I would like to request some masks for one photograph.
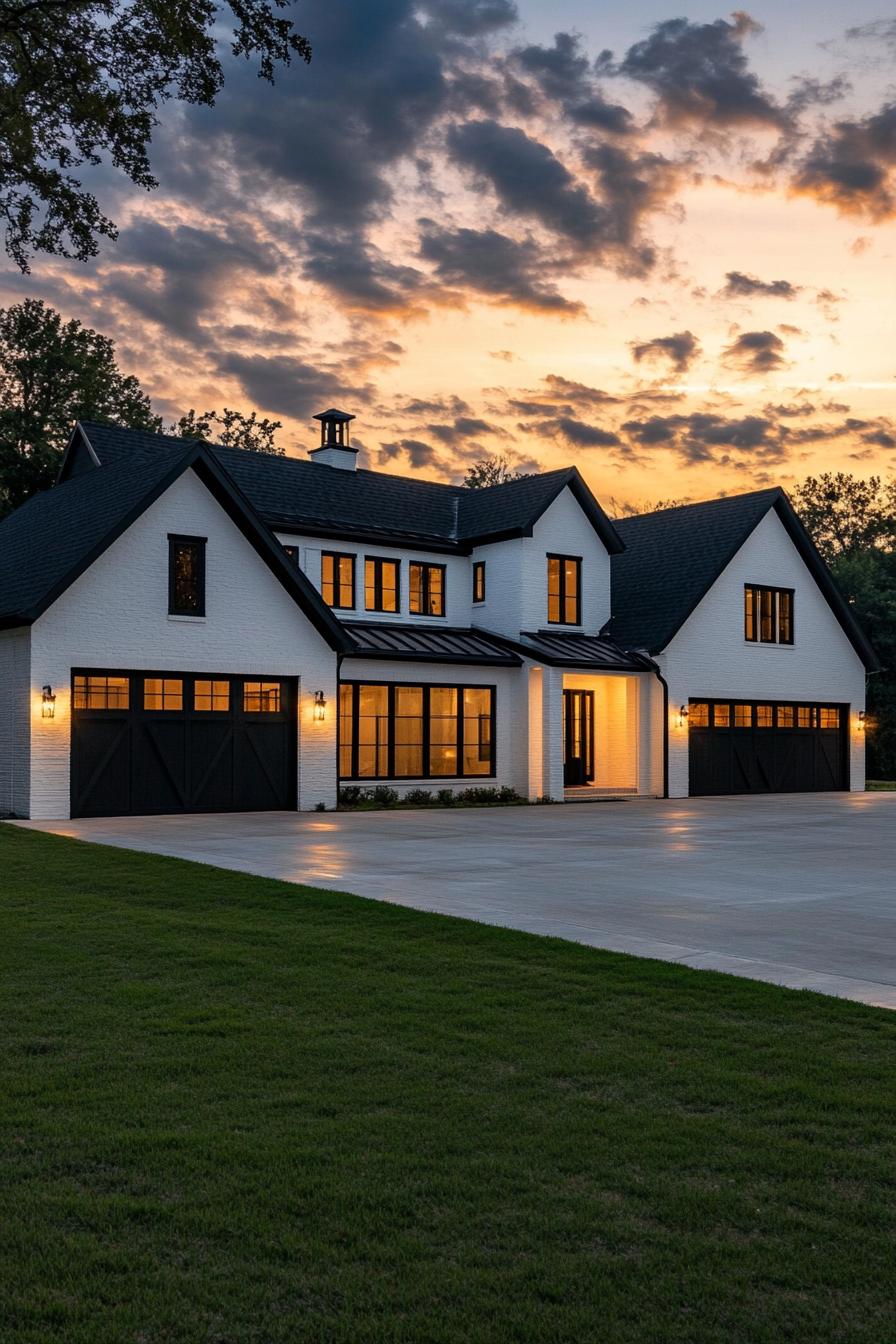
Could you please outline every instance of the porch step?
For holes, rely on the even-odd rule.
[[[638,796],[638,790],[634,788],[604,788],[593,786],[578,786],[564,789],[564,802],[586,802],[629,798]]]

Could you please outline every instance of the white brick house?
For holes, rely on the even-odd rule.
[[[508,786],[530,799],[864,788],[864,685],[875,657],[781,490],[769,490],[611,523],[573,467],[478,491],[357,470],[345,414],[322,415],[322,445],[304,462],[84,423],[75,429],[56,486],[0,523],[0,814],[47,818],[114,813],[334,807],[341,787],[385,784],[398,790]]]

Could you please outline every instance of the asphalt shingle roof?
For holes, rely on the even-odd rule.
[[[644,648],[655,654],[665,647],[761,519],[783,494],[776,488],[615,520],[614,524],[627,549],[612,558],[612,616],[607,631],[625,648]]]

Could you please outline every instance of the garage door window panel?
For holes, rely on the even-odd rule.
[[[244,683],[243,705],[244,713],[251,714],[272,714],[279,713],[281,708],[281,687],[279,682],[248,681]]]
[[[76,675],[74,679],[73,694],[73,709],[78,710],[125,710],[129,709],[130,689],[130,679],[126,677],[81,675]]]
[[[179,679],[145,678],[144,683],[144,709],[148,711],[181,711],[183,707],[183,681]]]
[[[230,708],[230,683],[225,680],[196,680],[194,688],[194,708],[197,712],[206,713],[228,713]]]

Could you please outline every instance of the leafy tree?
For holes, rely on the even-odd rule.
[[[161,430],[161,420],[152,413],[150,402],[135,377],[122,375],[116,364],[114,342],[74,320],[64,322],[59,313],[32,298],[0,311],[0,516],[21,505],[31,494],[51,486],[75,420],[96,419],[135,428]]]
[[[154,188],[148,149],[159,106],[169,98],[212,106],[225,78],[217,44],[222,31],[230,27],[232,55],[257,60],[259,77],[273,83],[275,66],[289,64],[293,56],[309,61],[310,45],[278,11],[288,8],[289,0],[161,0],[2,0],[0,7],[0,206],[7,252],[25,272],[32,252],[41,251],[84,260],[97,253],[99,237],[115,238],[116,228],[72,171],[109,161],[139,187]]]
[[[476,462],[469,467],[463,483],[467,488],[476,489],[486,488],[512,481],[524,479],[530,474],[514,468],[510,460],[505,455],[495,455]]]
[[[891,550],[896,544],[896,481],[884,483],[878,475],[865,479],[847,473],[837,472],[807,478],[793,493],[793,502],[822,554],[829,562],[838,556],[861,553],[874,546],[883,546]]]
[[[209,411],[199,414],[191,408],[171,429],[176,435],[216,442],[225,446],[275,455],[285,455],[285,449],[275,443],[275,432],[282,428],[282,422],[258,417],[254,410],[249,416],[225,407],[222,412]]]

